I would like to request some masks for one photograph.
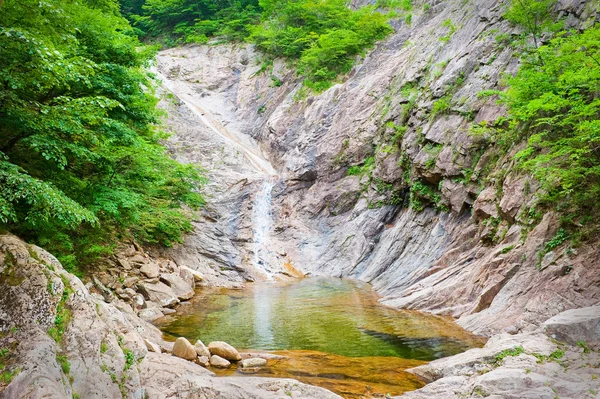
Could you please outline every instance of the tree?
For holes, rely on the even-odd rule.
[[[118,4],[112,0],[49,0],[41,3],[31,0],[5,0],[0,11],[0,222],[5,228],[47,247],[72,265],[93,260],[100,248],[113,246],[121,237],[133,234],[140,239],[152,243],[170,244],[181,239],[181,234],[191,229],[188,215],[181,205],[200,206],[203,199],[194,191],[203,181],[192,166],[179,164],[169,158],[160,142],[164,137],[156,128],[159,116],[152,91],[153,83],[145,68],[153,55],[151,49],[141,46],[125,19],[119,15]]]

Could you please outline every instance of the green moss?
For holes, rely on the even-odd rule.
[[[62,340],[63,334],[70,321],[71,317],[71,311],[68,307],[66,303],[70,296],[73,292],[70,286],[69,281],[65,277],[61,275],[61,279],[64,285],[64,289],[60,300],[57,306],[56,314],[54,324],[55,325],[48,330],[48,334],[59,344]]]
[[[56,360],[60,366],[63,372],[68,375],[70,373],[70,369],[71,365],[66,356],[57,354],[56,356]]]

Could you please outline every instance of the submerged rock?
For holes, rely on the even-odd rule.
[[[235,361],[240,361],[242,358],[238,351],[233,347],[225,342],[221,341],[214,341],[208,344],[208,348],[211,354],[216,355],[228,360]]]
[[[192,360],[196,359],[197,355],[196,351],[194,347],[187,339],[183,337],[179,337],[175,342],[172,352],[173,355],[187,360]]]
[[[245,359],[241,361],[241,367],[244,368],[254,368],[263,367],[267,365],[267,360],[260,358],[251,358],[249,359]]]

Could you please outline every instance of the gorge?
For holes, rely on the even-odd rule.
[[[501,88],[504,74],[515,74],[521,63],[517,49],[502,40],[518,36],[521,30],[504,17],[508,3],[489,0],[427,2],[414,1],[410,19],[392,18],[393,33],[374,47],[339,81],[322,93],[308,92],[291,64],[277,57],[270,63],[254,45],[235,43],[193,44],[159,51],[151,69],[158,79],[158,107],[166,113],[161,126],[172,135],[164,142],[172,159],[200,167],[208,181],[201,189],[207,203],[193,216],[193,230],[174,246],[144,245],[127,240],[93,274],[82,279],[68,272],[52,254],[5,231],[0,238],[0,360],[14,376],[0,382],[0,398],[287,398],[383,397],[422,398],[596,398],[600,389],[600,309],[599,244],[596,236],[577,245],[562,236],[561,214],[550,209],[536,214],[535,207],[542,185],[518,164],[517,158],[527,141],[515,142],[505,154],[490,136],[473,134],[473,126],[491,124],[507,113],[507,107],[480,93]],[[342,313],[344,307],[384,313],[387,306],[396,321],[405,312],[425,312],[414,320],[434,320],[435,340],[448,331],[462,343],[435,356],[397,356],[375,364],[387,373],[405,374],[411,388],[389,393],[388,386],[347,394],[335,382],[314,382],[315,375],[336,373],[301,369],[293,376],[291,364],[259,377],[212,371],[169,354],[174,337],[201,338],[208,313],[198,322],[195,307],[210,309],[210,302],[232,298],[240,312],[265,303],[245,296],[277,290],[266,302],[289,307],[290,317],[309,321],[281,297],[321,281],[336,281],[330,285],[368,284],[380,297],[366,290],[343,297],[323,319]],[[568,28],[583,30],[599,22],[597,1],[560,0],[553,10]],[[259,347],[234,323],[206,340],[233,340],[238,333],[246,338],[233,345],[245,350],[320,350],[296,345]],[[354,355],[321,349],[316,367],[330,367],[325,354],[343,356],[341,370]],[[407,338],[400,327],[382,341]],[[356,0],[349,5],[356,9],[373,2]],[[352,330],[344,324],[329,339]],[[62,329],[58,340],[48,333],[55,327]],[[367,329],[364,315],[354,326]],[[384,364],[403,364],[389,371]],[[352,368],[368,367],[367,359]],[[56,322],[66,307],[64,322]],[[259,310],[252,322],[261,323]],[[351,301],[364,295],[369,301]],[[174,328],[186,323],[188,331]],[[233,330],[231,337],[217,336]]]

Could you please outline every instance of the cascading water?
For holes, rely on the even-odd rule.
[[[264,271],[268,279],[272,279],[272,274],[269,269],[267,258],[269,251],[269,240],[271,227],[273,222],[272,207],[272,192],[275,182],[273,178],[266,178],[262,183],[261,189],[257,193],[253,205],[253,212],[252,216],[253,228],[253,254],[254,252],[253,265],[259,270]]]

